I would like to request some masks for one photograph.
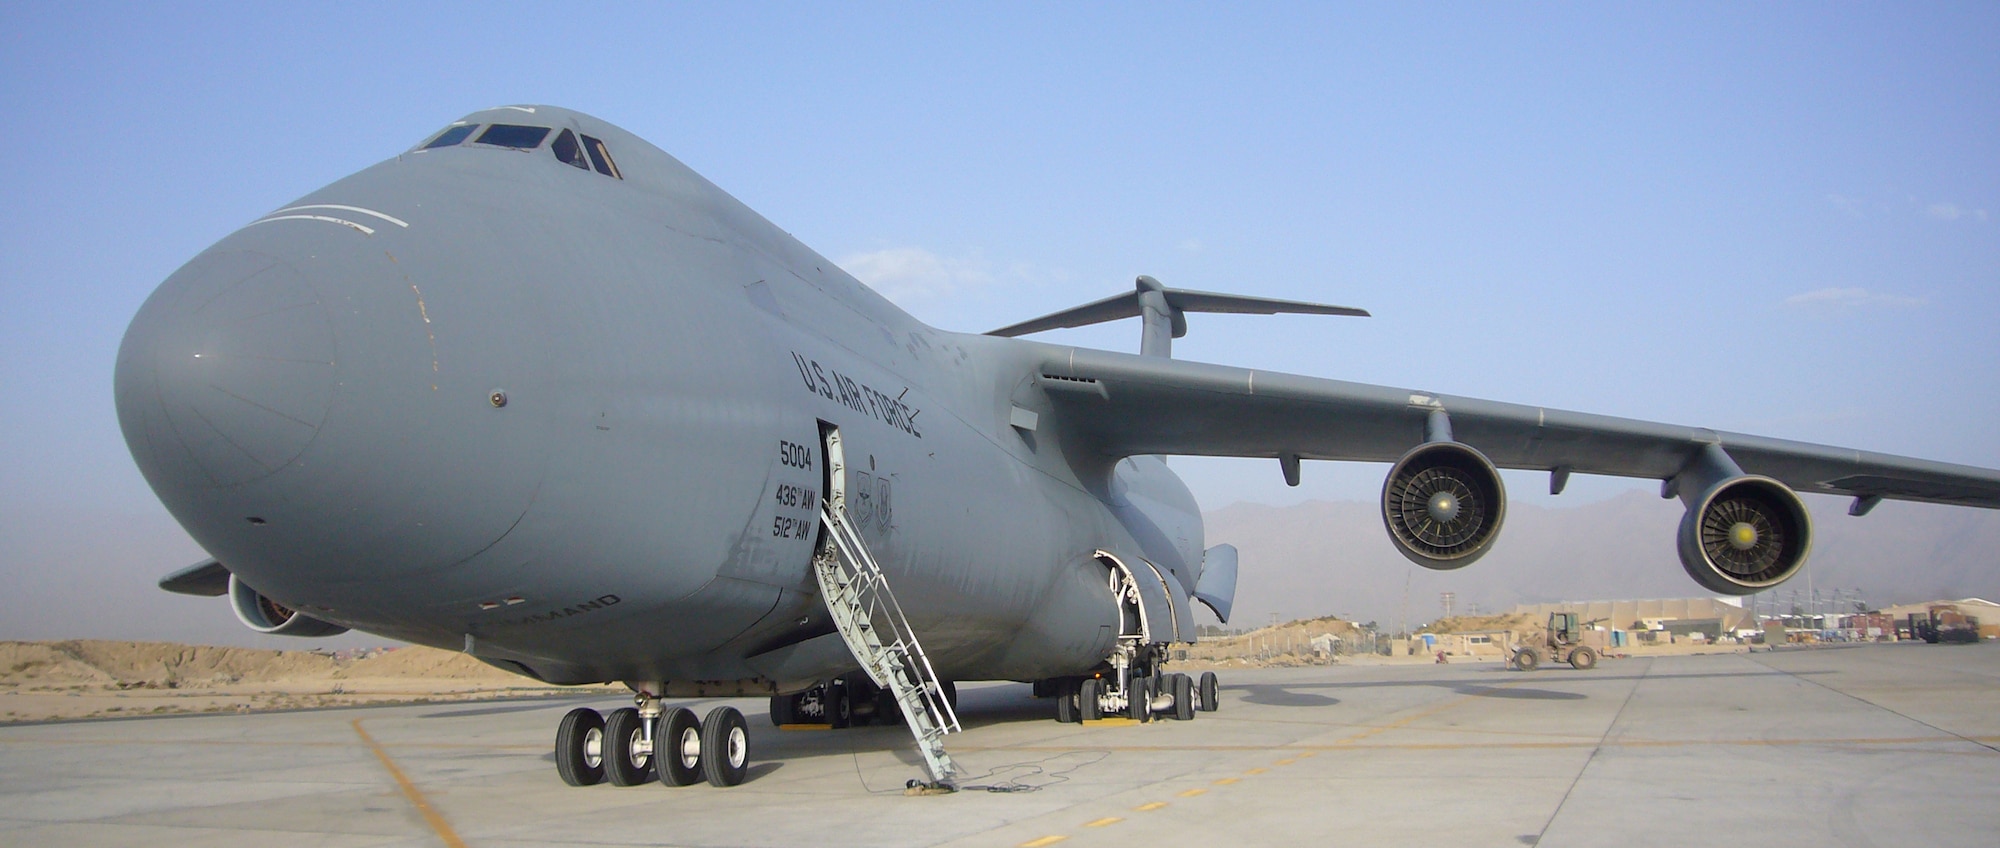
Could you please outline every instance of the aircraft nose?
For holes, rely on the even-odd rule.
[[[279,258],[251,251],[206,254],[175,275],[128,330],[126,364],[138,370],[119,393],[120,411],[137,418],[157,462],[180,467],[176,478],[198,486],[234,487],[271,475],[298,458],[318,435],[336,393],[336,339],[324,300],[294,266]]]
[[[337,599],[379,580],[448,572],[493,545],[524,516],[539,484],[546,450],[547,393],[531,369],[540,356],[530,319],[517,304],[483,295],[427,257],[410,258],[423,244],[384,242],[316,222],[299,222],[295,229],[266,224],[240,231],[171,275],[150,297],[128,327],[114,379],[119,422],[138,466],[164,505],[201,545],[256,589],[276,597]],[[512,402],[488,402],[503,389]],[[507,341],[487,345],[487,332]]]

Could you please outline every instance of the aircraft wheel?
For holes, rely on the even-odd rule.
[[[1219,706],[1219,679],[1213,671],[1202,673],[1199,684],[1201,710],[1212,712],[1217,710]]]
[[[555,745],[555,757],[559,774],[565,783],[571,786],[595,785],[604,779],[605,771],[603,763],[604,721],[600,714],[590,708],[576,708],[566,714],[560,722]]]
[[[1127,716],[1133,720],[1142,722],[1149,721],[1151,717],[1150,700],[1151,693],[1150,678],[1140,677],[1132,680],[1129,688],[1128,697]]]
[[[774,695],[770,697],[769,710],[769,717],[774,727],[781,727],[785,725],[797,723],[796,695]]]
[[[710,711],[701,724],[701,763],[709,783],[718,787],[736,786],[743,781],[747,773],[748,750],[747,723],[735,708],[723,706]]]
[[[654,760],[656,771],[663,785],[675,787],[690,785],[702,779],[703,742],[701,725],[692,711],[683,706],[672,710],[662,717],[656,730]]]
[[[1174,702],[1174,718],[1183,721],[1192,720],[1196,716],[1195,687],[1192,678],[1185,674],[1176,674],[1171,677]]]
[[[1078,685],[1077,696],[1077,722],[1093,721],[1102,717],[1100,698],[1102,682],[1099,678],[1086,678]]]
[[[1073,681],[1058,681],[1051,686],[1054,692],[1053,697],[1056,703],[1056,720],[1060,723],[1074,723],[1079,722],[1076,686]]]
[[[630,786],[642,784],[652,777],[650,755],[642,751],[644,736],[644,720],[635,708],[615,709],[606,720],[604,731],[604,758],[606,775],[612,784],[618,786]]]
[[[947,704],[955,716],[958,706],[958,692],[954,681],[946,680],[942,680],[940,683],[942,694]]]
[[[1533,671],[1539,664],[1539,655],[1533,648],[1523,648],[1515,654],[1513,664],[1516,669],[1522,671]]]
[[[893,689],[880,689],[876,697],[876,706],[875,721],[880,724],[893,726],[902,724],[904,720],[900,706],[895,697]]]
[[[853,706],[849,687],[838,683],[828,683],[824,696],[827,722],[835,729],[843,729],[853,726]]]
[[[1579,670],[1589,670],[1596,665],[1598,657],[1595,651],[1588,647],[1578,647],[1572,653],[1569,661],[1573,668]]]

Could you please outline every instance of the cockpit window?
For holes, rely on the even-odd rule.
[[[621,179],[623,178],[603,141],[586,135],[583,138],[584,145],[595,168],[599,173]]]
[[[500,124],[493,124],[475,140],[478,143],[526,150],[536,148],[550,132],[549,128],[541,127]]]
[[[425,145],[421,149],[431,149],[458,145],[468,137],[479,126],[475,124],[466,124],[449,127]]]
[[[560,161],[586,171],[591,168],[585,160],[585,154],[579,146],[575,136],[569,129],[563,129],[551,147],[554,156]]]

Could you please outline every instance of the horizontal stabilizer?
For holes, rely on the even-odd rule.
[[[1147,277],[1141,277],[1139,286],[1133,291],[991,331],[987,335],[1006,337],[1015,337],[1054,329],[1078,327],[1143,315],[1142,296],[1149,290],[1160,292],[1175,314],[1173,338],[1185,336],[1185,325],[1178,314],[1188,312],[1248,314],[1275,314],[1284,313],[1368,317],[1368,311],[1355,308],[1286,300],[1167,288]]]
[[[230,571],[215,559],[209,559],[174,572],[160,579],[158,584],[161,589],[180,594],[211,597],[221,597],[229,592]]]

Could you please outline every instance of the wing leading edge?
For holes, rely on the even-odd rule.
[[[1428,438],[1442,411],[1452,437],[1479,450],[1498,467],[1552,471],[1554,488],[1571,473],[1670,480],[1697,462],[1709,444],[1721,447],[1746,473],[1768,476],[1800,492],[1856,497],[1852,512],[1862,514],[1882,498],[2000,509],[2000,471],[1786,440],[1318,378],[1076,348],[1047,346],[1039,377],[1068,434],[1088,450],[1110,458],[1144,453],[1279,458],[1291,470],[1298,459],[1392,462]]]

